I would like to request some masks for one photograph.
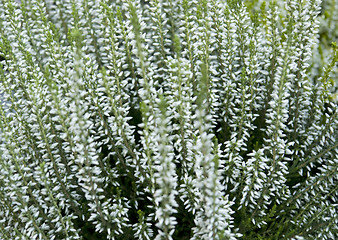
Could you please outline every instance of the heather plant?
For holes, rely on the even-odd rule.
[[[206,239],[336,239],[338,235],[338,130],[336,92],[338,48],[334,42],[337,38],[337,1],[303,0],[272,1],[206,0],[20,0],[0,0],[0,97],[0,239],[86,239],[90,240],[107,239]]]
[[[320,23],[319,34],[319,43],[316,50],[315,49],[314,55],[317,60],[314,64],[312,71],[317,71],[313,74],[315,80],[317,79],[322,70],[322,66],[329,60],[330,53],[329,46],[332,42],[337,42],[338,36],[338,0],[334,0],[332,1],[323,1],[322,5],[323,5],[319,19]],[[336,101],[338,100],[338,69],[337,65],[335,65],[330,77],[331,85],[332,89],[332,93],[331,97]]]

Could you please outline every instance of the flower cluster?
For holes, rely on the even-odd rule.
[[[338,1],[302,0],[272,1],[209,0],[0,0],[0,239],[122,239],[195,239],[336,239],[338,230],[338,120],[336,95],[338,70],[338,46],[327,42],[336,40]]]

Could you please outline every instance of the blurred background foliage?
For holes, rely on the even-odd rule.
[[[318,40],[318,44],[314,50],[313,60],[310,68],[313,73],[311,81],[315,82],[322,73],[323,71],[323,67],[332,61],[333,55],[333,49],[337,46],[333,43],[338,43],[338,0],[323,0],[321,6],[321,12],[318,19],[320,23],[319,31],[318,32],[319,36]],[[332,99],[336,102],[338,101],[338,67],[336,63],[333,67],[328,83],[328,87],[332,94],[331,95]],[[251,10],[253,16],[255,16],[257,12],[265,11],[267,5],[269,1],[257,0],[244,0],[247,8]],[[281,7],[278,9],[283,9],[284,1],[277,1],[277,3]]]

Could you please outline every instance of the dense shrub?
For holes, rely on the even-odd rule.
[[[334,80],[337,76],[338,47],[330,41],[337,39],[337,10],[326,6],[338,6],[337,1],[326,1],[322,12],[320,0],[260,1],[189,0],[146,1],[115,0],[23,0],[0,0],[0,54],[2,58],[0,69],[1,118],[0,125],[0,239],[251,239],[336,239],[338,230],[338,173],[338,122]]]

